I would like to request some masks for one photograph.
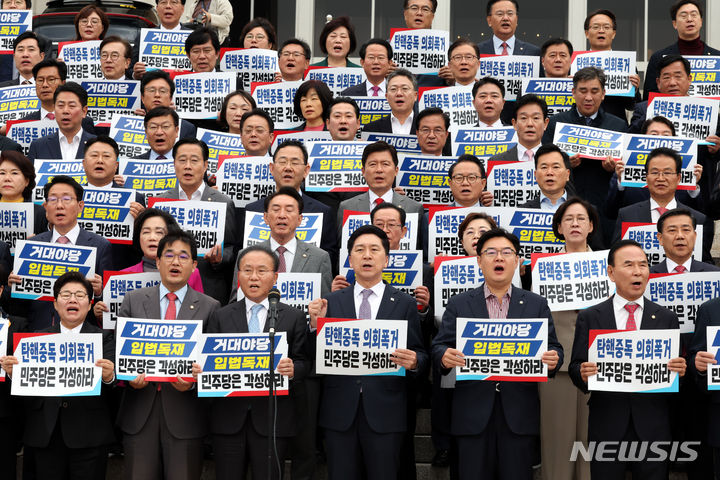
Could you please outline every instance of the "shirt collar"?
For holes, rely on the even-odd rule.
[[[394,121],[399,124],[404,125],[408,124],[408,121],[411,125],[412,124],[414,117],[414,113],[412,110],[405,122],[406,123],[401,123],[399,119],[395,116],[393,112],[391,110],[390,117],[391,115],[391,120]]]
[[[384,202],[391,203],[392,203],[393,193],[393,189],[391,188],[386,192],[381,196],[381,197],[376,194],[370,190],[368,190],[369,195],[369,199],[371,203],[371,205],[374,205],[376,199],[378,198],[382,198]]]
[[[19,75],[18,80],[19,83],[17,84],[22,85],[23,83],[21,82],[25,81],[29,81],[29,85],[35,85],[35,81],[33,76],[31,74],[30,78],[25,79],[27,78],[22,77],[22,75]]]
[[[73,328],[69,328],[65,326],[60,321],[60,333],[69,334],[67,333],[79,334],[81,331],[84,322],[80,324]]]
[[[40,111],[40,113],[41,119],[45,119],[46,117],[49,113],[53,113],[55,112],[51,112],[45,109],[41,106]]]
[[[580,113],[576,106],[576,108],[575,108],[577,115],[581,118],[586,118],[586,116]],[[590,115],[590,118],[594,120],[595,119],[596,119],[599,113],[599,110],[592,115]]]
[[[378,93],[378,95],[383,94],[386,92],[386,80],[384,80],[378,85],[377,85],[380,89]],[[366,80],[366,89],[368,93],[368,95],[371,91],[371,89],[374,85],[368,80]]]
[[[616,293],[613,297],[613,306],[615,312],[626,311],[625,307],[629,302],[636,303],[641,309],[644,308],[644,295],[635,300],[628,300],[622,297]]]
[[[668,272],[673,273],[675,268],[679,265],[668,257],[666,257],[666,263]],[[686,272],[690,272],[691,270],[692,259],[693,259],[692,255],[691,255],[686,262],[685,262],[681,265],[684,266],[686,270]]]
[[[293,236],[290,241],[283,245],[290,254],[294,255],[296,251],[297,247],[297,238]],[[275,252],[280,245],[271,235],[270,240],[270,246],[272,251]]]
[[[520,161],[524,160],[524,155],[527,150],[531,150],[535,153],[537,153],[537,151],[540,147],[543,144],[539,144],[534,147],[530,149],[528,149],[523,146],[519,143],[517,143],[518,158]]]
[[[81,127],[78,132],[74,135],[72,140],[72,144],[79,144],[80,141],[83,133],[83,129]],[[62,132],[58,130],[59,142],[68,144],[67,138]]]
[[[72,245],[77,245],[77,242],[80,231],[80,226],[76,223],[74,227],[67,233],[64,236],[68,238],[68,239]],[[62,235],[53,228],[52,233],[51,243],[56,243],[58,238]]]
[[[677,202],[675,198],[674,198],[666,205],[667,210],[671,210],[677,208]],[[650,199],[650,209],[651,211],[656,210],[659,206],[659,205],[651,196]]]
[[[151,149],[150,152],[150,160],[156,160],[160,155],[160,154]],[[166,158],[168,160],[173,160],[172,151],[171,149],[170,151],[164,154],[163,154]]]
[[[203,181],[197,189],[188,197],[182,188],[178,186],[178,188],[179,198],[183,200],[187,199],[190,200],[197,195],[198,195],[198,199],[201,199],[205,189],[205,182]]]
[[[490,298],[491,297],[495,297],[495,294],[491,292],[491,291],[485,282],[484,284],[483,282],[484,296],[486,300]],[[511,298],[512,286],[511,284],[503,298],[507,297],[509,299]]]
[[[183,287],[174,292],[177,296],[177,297],[181,304],[184,300],[184,298],[187,293],[188,289],[188,285],[186,283]],[[159,284],[160,295],[160,299],[163,299],[170,290],[165,287],[163,283]]]
[[[160,28],[161,30],[170,31],[178,31],[182,30],[182,26],[180,22],[178,22],[178,23],[174,28],[170,29],[165,28],[161,23]]]
[[[481,128],[501,128],[505,125],[503,125],[501,120],[499,118],[497,121],[490,125],[485,124],[485,123],[480,120],[478,120],[478,126]]]
[[[567,200],[567,192],[565,189],[562,195],[558,200],[556,203],[553,203],[551,199],[544,195],[544,194],[541,190],[540,192],[540,203],[547,203],[554,207],[556,207],[560,205]]]
[[[373,292],[378,298],[382,298],[383,292],[384,294],[385,285],[382,280],[370,288]],[[361,292],[366,288],[357,283],[356,281],[354,284],[354,294],[356,297],[361,295]]]
[[[502,49],[502,43],[504,42],[508,45],[508,50],[512,51],[513,55],[515,53],[514,50],[515,41],[516,39],[514,35],[507,40],[505,41],[501,39],[494,35],[493,36],[493,43],[495,48],[495,52]]]
[[[250,319],[251,313],[251,309],[256,305],[262,305],[265,309],[266,311],[269,310],[269,302],[266,296],[259,304],[250,300],[246,297],[245,299],[246,307],[246,318]]]

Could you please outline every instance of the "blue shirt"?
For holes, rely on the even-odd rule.
[[[169,305],[169,301],[165,294],[171,292],[160,282],[159,289],[160,301],[161,319],[164,319]],[[180,289],[174,292],[177,296],[177,299],[175,300],[176,312],[176,318],[180,311],[181,305],[188,290],[188,286],[187,284]]]

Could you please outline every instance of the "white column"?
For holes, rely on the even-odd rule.
[[[446,0],[442,0],[438,2],[438,6],[435,13],[433,24],[433,29],[446,30],[450,31],[451,2]],[[455,40],[451,37],[450,41]]]
[[[720,42],[720,28],[719,24],[720,20],[720,4],[715,0],[708,0],[703,24],[706,31],[706,43],[714,48],[719,48]]]
[[[314,44],[314,26],[315,4],[315,0],[296,0],[295,38],[301,39],[307,42],[312,48]],[[314,63],[315,58],[311,59]]]
[[[584,21],[587,15],[587,0],[568,0],[568,35],[567,39],[571,42],[576,51],[586,50],[586,40],[584,30]]]

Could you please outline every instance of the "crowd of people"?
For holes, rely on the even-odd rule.
[[[225,209],[224,239],[199,258],[197,241],[165,210],[149,207],[146,196],[137,192],[129,208],[135,223],[130,245],[116,244],[79,226],[85,188],[122,189],[118,143],[88,116],[88,95],[43,37],[28,30],[15,38],[12,55],[0,55],[1,87],[34,84],[40,108],[23,119],[56,121],[58,132],[33,140],[25,155],[21,145],[0,129],[0,205],[33,201],[37,159],[82,160],[86,184],[61,174],[44,185],[42,205],[34,205],[33,241],[95,247],[94,277],[71,271],[54,280],[54,302],[12,297],[11,287],[22,282],[8,245],[0,241],[0,306],[11,321],[10,332],[103,333],[102,394],[94,397],[18,397],[10,394],[15,358],[11,339],[0,361],[8,380],[0,385],[0,479],[16,479],[16,453],[23,451],[23,479],[105,479],[109,451],[123,455],[124,479],[200,479],[205,459],[213,458],[217,478],[279,478],[288,459],[293,479],[315,478],[324,462],[330,479],[415,479],[414,437],[417,408],[432,408],[433,466],[449,468],[451,478],[531,479],[538,464],[545,479],[624,479],[627,471],[642,479],[667,479],[671,468],[686,472],[690,479],[720,478],[719,393],[707,391],[707,370],[716,360],[707,348],[706,327],[720,325],[719,298],[700,306],[693,334],[682,334],[680,352],[667,366],[681,377],[679,393],[590,392],[587,381],[599,368],[587,359],[590,330],[679,329],[678,315],[644,297],[650,273],[720,272],[711,255],[715,219],[720,218],[720,187],[717,166],[720,137],[713,132],[698,147],[694,189],[678,189],[683,159],[676,150],[660,147],[648,153],[644,166],[647,188],[623,186],[623,160],[572,157],[552,142],[558,123],[589,126],[611,131],[675,137],[677,127],[665,117],[647,115],[649,93],[688,97],[693,75],[687,56],[720,54],[701,40],[703,9],[699,0],[677,0],[669,12],[679,40],[651,56],[644,77],[629,75],[636,96],[606,96],[607,76],[599,67],[585,67],[570,76],[573,44],[556,37],[537,47],[516,37],[521,10],[518,0],[488,0],[486,20],[493,36],[481,43],[457,37],[447,49],[448,63],[433,74],[416,75],[394,64],[392,44],[380,37],[358,42],[350,17],[330,19],[319,35],[324,59],[315,66],[362,68],[367,80],[336,95],[320,80],[302,82],[294,97],[294,113],[303,120],[297,131],[327,131],[332,141],[356,141],[361,131],[415,136],[422,155],[450,158],[450,115],[438,106],[418,110],[419,87],[468,86],[481,128],[514,127],[518,144],[488,160],[531,162],[539,195],[517,207],[552,212],[552,229],[566,254],[607,250],[607,271],[616,293],[584,310],[550,311],[547,300],[531,291],[530,266],[522,265],[521,241],[484,211],[498,202],[487,186],[487,159],[468,154],[453,157],[446,176],[454,207],[473,207],[457,229],[464,254],[476,258],[483,280],[470,290],[450,298],[443,315],[434,314],[434,268],[427,262],[429,217],[425,207],[397,186],[399,158],[396,148],[382,140],[365,145],[361,161],[365,192],[305,192],[304,185],[310,169],[305,143],[289,139],[272,150],[276,122],[241,88],[226,96],[215,120],[181,120],[173,102],[175,84],[169,73],[139,62],[138,42],[107,34],[109,21],[101,6],[85,6],[75,19],[76,40],[100,40],[101,71],[107,80],[139,80],[142,108],[134,112],[142,121],[149,149],[136,159],[173,161],[177,186],[159,194],[161,198],[220,203]],[[199,398],[195,383],[179,377],[173,382],[146,381],[144,373],[125,383],[116,380],[114,331],[102,329],[104,272],[159,272],[161,284],[128,292],[117,316],[142,319],[202,320],[205,333],[268,332],[269,293],[281,272],[320,273],[321,295],[302,311],[280,303],[275,328],[287,335],[288,357],[278,363],[277,372],[290,380],[290,395],[279,397],[271,413],[265,397]],[[547,383],[456,380],[455,370],[467,361],[455,343],[457,318],[547,319]],[[317,319],[322,318],[398,320],[407,323],[407,344],[389,354],[392,362],[405,369],[405,376],[319,375],[315,368]],[[189,30],[184,48],[193,72],[215,72],[233,17],[229,0],[156,0],[161,30]],[[245,156],[266,157],[275,191],[242,207],[217,189],[209,170],[210,150],[197,136],[198,127],[240,135]],[[545,78],[572,78],[573,107],[551,116],[545,99],[529,93],[507,102],[504,82],[492,77],[477,78],[481,54],[539,56]],[[307,40],[279,37],[270,21],[256,17],[243,28],[239,47],[278,50],[277,82],[301,81],[313,58]],[[575,442],[664,442],[696,442],[691,462],[569,459]],[[398,250],[408,230],[407,214],[417,214],[417,250],[423,251],[422,284],[408,294],[383,281],[390,252]],[[611,51],[619,23],[612,11],[602,9],[588,14],[584,26],[590,50]],[[621,237],[623,223],[655,223],[665,259],[651,266],[641,244]],[[399,5],[407,28],[431,29],[438,0],[405,0]],[[260,211],[270,231],[268,240],[243,249],[245,216]],[[390,114],[363,126],[355,97],[386,98]],[[305,214],[322,214],[322,235],[318,246],[296,237]],[[358,227],[343,244],[342,227],[348,212],[369,212],[371,224]],[[30,0],[2,0],[3,9],[30,7]],[[694,257],[697,225],[702,225],[702,257]],[[339,274],[344,251],[354,277]],[[272,443],[276,462],[267,464],[268,442]],[[359,66],[349,59],[359,46]],[[275,418],[273,431],[268,430],[268,416]]]

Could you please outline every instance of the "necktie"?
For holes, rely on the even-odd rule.
[[[585,122],[586,126],[591,126],[592,122],[593,119],[590,117],[584,117]]]
[[[662,216],[666,211],[667,213],[668,209],[664,207],[657,207],[656,209],[660,216]]]
[[[177,311],[176,310],[176,306],[175,302],[178,298],[176,294],[171,292],[169,292],[165,295],[168,300],[168,306],[165,315],[165,320],[176,320]]]
[[[30,85],[31,83],[30,81],[26,79],[21,82],[21,85]]]
[[[505,42],[504,41],[501,45],[502,49],[501,55],[505,56],[509,55],[508,46],[509,45]]]
[[[375,199],[373,203],[374,203],[374,207],[376,207],[385,201],[380,197],[379,197]]]
[[[61,236],[56,240],[56,243],[63,244],[69,244],[70,242],[70,241],[65,235]]]
[[[371,319],[371,308],[368,300],[369,296],[374,292],[369,289],[364,289],[361,293],[363,297],[359,308],[359,312],[358,319]]]
[[[687,271],[686,267],[685,267],[682,265],[678,265],[674,268],[674,272],[681,273],[683,273]]]
[[[287,270],[286,261],[284,255],[284,254],[287,250],[287,248],[283,246],[278,246],[276,250],[278,254],[279,262],[278,272],[286,272]]]
[[[258,315],[260,310],[264,307],[258,303],[251,308],[251,315],[248,324],[249,333],[260,333],[259,319]]]
[[[629,302],[624,307],[629,313],[628,319],[626,325],[626,330],[635,331],[637,328],[635,320],[634,313],[639,307],[639,305],[635,303]]]
[[[534,159],[534,151],[530,149],[529,149],[525,151],[524,155],[524,159],[527,161],[533,161]]]
[[[46,116],[46,118],[47,118],[51,120],[55,120],[55,114],[53,112],[49,112]]]
[[[380,87],[378,86],[372,86],[371,88],[372,92],[372,96],[378,96],[379,94]]]
[[[164,155],[160,155],[156,158],[159,160],[164,160],[168,158]]]

